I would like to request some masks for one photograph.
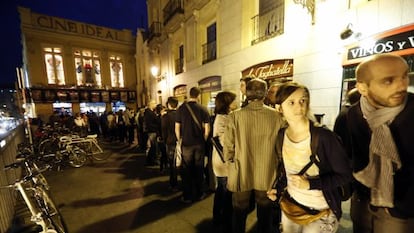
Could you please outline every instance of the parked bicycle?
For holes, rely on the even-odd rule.
[[[84,150],[87,154],[97,161],[102,161],[107,159],[111,154],[109,151],[105,151],[100,144],[97,139],[97,134],[92,134],[94,135],[89,135],[85,137],[73,138],[71,144],[74,145],[78,146]]]
[[[51,167],[47,166],[37,170],[32,170],[32,173],[23,177],[12,184],[4,186],[0,186],[0,189],[13,188],[19,192],[31,215],[30,221],[41,227],[33,228],[29,228],[33,233],[35,228],[37,231],[34,232],[51,233],[67,233],[68,231],[65,223],[61,214],[52,199],[48,192],[44,189],[42,185],[37,184],[40,176],[43,172]],[[16,168],[15,164],[6,166],[6,169]]]
[[[43,140],[39,145],[39,156],[43,157],[43,161],[48,161],[49,163],[53,163],[57,164],[59,170],[62,165],[67,164],[71,166],[76,168],[81,167],[86,163],[87,159],[87,153],[83,149],[76,145],[72,144],[72,139],[79,136],[59,136],[57,135],[50,138]]]
[[[44,140],[39,144],[39,154],[42,156],[50,156],[52,155],[56,157],[57,161],[67,161],[71,166],[76,167],[80,167],[84,165],[87,161],[89,159],[93,161],[101,161],[105,160],[110,156],[110,152],[103,150],[97,139],[97,135],[89,135],[86,137],[80,137],[76,135],[64,135],[62,136],[56,135],[52,137]]]

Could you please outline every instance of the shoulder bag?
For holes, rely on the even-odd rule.
[[[175,166],[177,167],[181,167],[182,163],[182,139],[180,139],[182,138],[178,139],[176,144],[174,156],[175,162]]]
[[[317,220],[326,215],[330,214],[330,209],[319,210],[308,207],[299,203],[293,198],[289,194],[287,190],[284,190],[281,196],[280,201],[280,207],[283,212],[289,219],[298,224],[302,225],[306,225]],[[316,159],[316,155],[311,155],[311,161],[307,164],[305,166],[297,175],[302,175],[310,168],[313,163],[312,159]]]

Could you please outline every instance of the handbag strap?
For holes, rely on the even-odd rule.
[[[202,129],[202,128],[199,122],[190,106],[189,107],[188,103],[185,103],[185,105],[189,111],[193,119],[199,128],[201,131]]]

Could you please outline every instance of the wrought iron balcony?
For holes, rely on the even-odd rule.
[[[166,5],[163,10],[163,15],[164,21],[163,23],[166,28],[170,30],[173,30],[179,27],[180,24],[183,19],[184,15],[184,5],[183,0],[170,0]]]
[[[151,27],[150,25],[149,30],[148,39],[150,40],[154,38],[155,37],[160,37],[162,35],[161,28],[161,22],[152,22]]]
[[[202,49],[203,53],[202,62],[203,64],[207,63],[216,59],[216,41],[211,41],[213,42],[207,43],[202,45]]]
[[[268,11],[265,13],[256,15],[252,18],[253,28],[253,37],[251,43],[253,45],[262,41],[275,37],[275,36],[283,34],[284,30],[284,15],[282,10],[278,7]]]

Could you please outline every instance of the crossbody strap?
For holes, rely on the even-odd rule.
[[[312,126],[310,127],[311,135],[311,153],[310,160],[301,170],[298,174],[299,175],[303,175],[314,163],[318,166],[319,161],[318,158],[317,153],[317,149],[319,141],[319,135],[316,131],[316,129]],[[312,122],[311,123],[312,125]]]
[[[199,128],[201,131],[202,129],[202,128],[199,122],[190,106],[189,107],[188,103],[185,103],[185,105],[189,111],[193,119]]]
[[[319,141],[319,135],[313,127],[311,125],[310,129],[311,133],[311,152],[310,161],[299,171],[298,175],[304,175],[309,168],[315,163],[318,167],[319,160],[318,159],[317,153],[317,149]],[[283,138],[282,140],[282,144],[283,142]],[[311,123],[312,125],[312,122]],[[284,134],[283,135],[284,137]]]

